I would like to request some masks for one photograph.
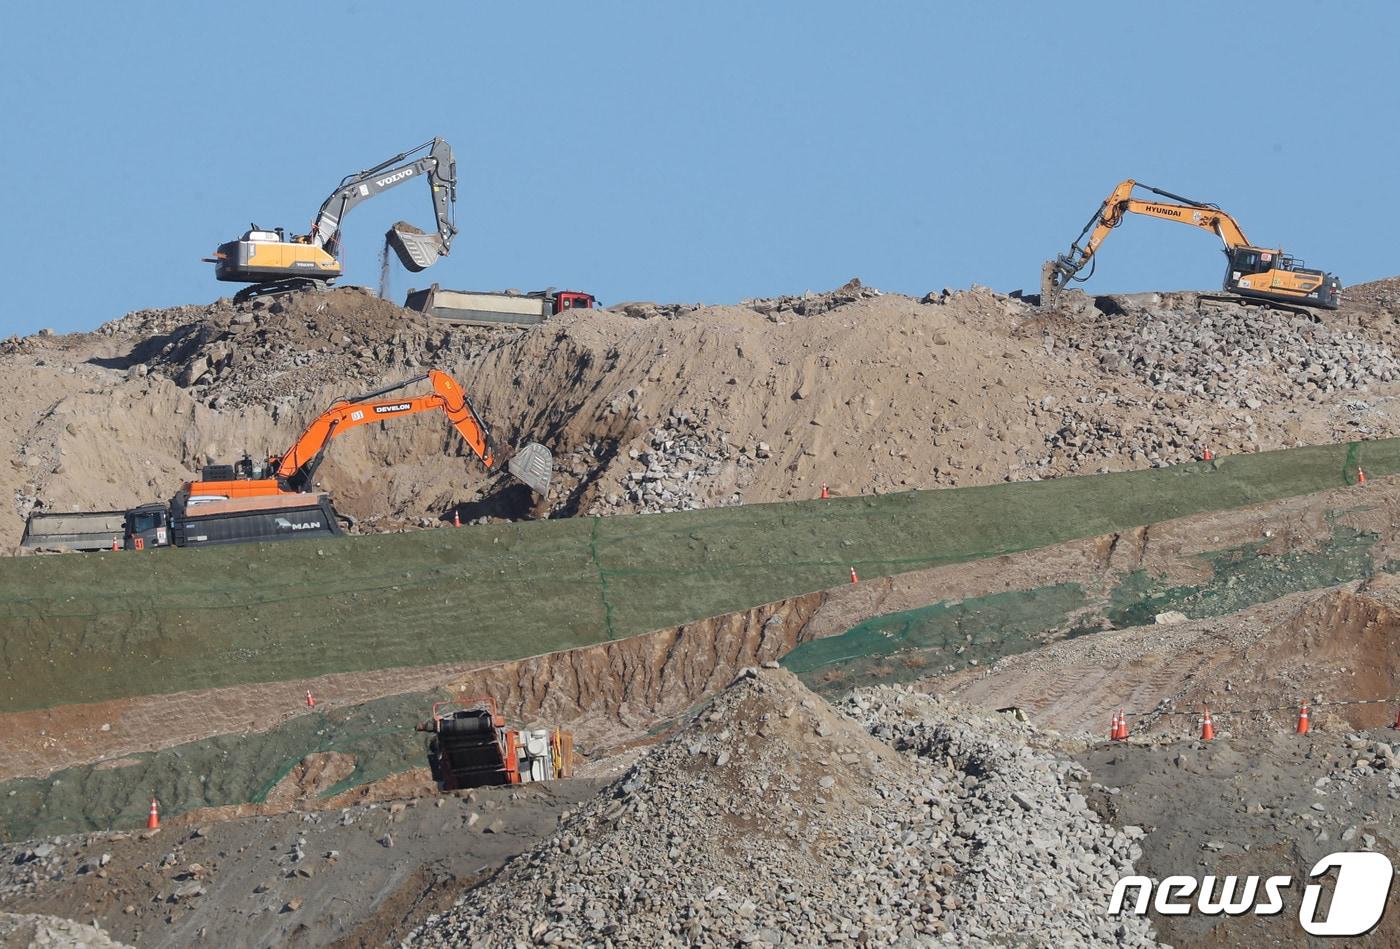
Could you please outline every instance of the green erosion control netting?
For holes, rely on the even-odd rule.
[[[64,833],[143,825],[151,797],[160,800],[162,814],[169,817],[200,807],[260,802],[308,753],[336,752],[354,756],[356,770],[322,795],[326,797],[397,772],[426,765],[421,736],[413,727],[427,717],[434,694],[407,694],[382,699],[349,709],[301,715],[265,733],[219,736],[155,752],[130,755],[120,766],[86,765],[65,769],[44,778],[15,779],[0,785],[0,840],[11,841]]]
[[[1373,576],[1377,572],[1400,572],[1394,562],[1376,563],[1371,553],[1378,535],[1334,524],[1331,539],[1318,548],[1265,556],[1262,543],[1251,543],[1199,555],[1211,570],[1209,579],[1197,585],[1171,585],[1165,578],[1140,571],[1113,576],[1107,596],[1090,595],[1077,583],[1010,591],[935,604],[870,618],[839,635],[798,645],[780,661],[813,689],[833,695],[863,685],[908,681],[944,670],[985,663],[1039,646],[1049,637],[1071,637],[1104,629],[1151,624],[1157,614],[1177,610],[1194,619],[1225,615],[1296,592],[1321,588]]]
[[[1017,551],[1187,515],[1303,494],[1354,482],[1358,465],[1374,476],[1400,472],[1400,439],[1248,455],[1163,469],[1029,483],[614,518],[585,518],[356,538],[205,549],[0,560],[0,712],[339,672],[473,660],[505,660],[617,638],[749,607],[842,583],[851,565],[867,578]]]
[[[1330,541],[1315,550],[1268,556],[1252,543],[1200,555],[1214,574],[1198,586],[1175,585],[1140,571],[1113,577],[1106,592],[1091,594],[1075,583],[997,593],[870,618],[840,636],[803,643],[782,660],[815,689],[835,694],[855,686],[909,680],[949,666],[960,668],[975,660],[981,664],[1035,646],[1045,634],[1077,635],[1107,625],[1149,622],[1156,613],[1177,608],[1193,617],[1220,615],[1290,593],[1349,581],[1400,565],[1372,563],[1376,535],[1335,524]],[[139,827],[144,820],[149,797],[154,793],[168,816],[198,807],[258,801],[309,752],[333,751],[355,756],[356,771],[327,794],[424,764],[420,737],[412,729],[428,712],[434,694],[416,693],[386,698],[354,708],[299,716],[267,732],[196,741],[157,752],[129,756],[127,766],[81,765],[41,779],[20,779],[0,784],[0,841],[114,827]]]

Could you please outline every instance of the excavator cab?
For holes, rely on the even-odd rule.
[[[1339,278],[1320,270],[1307,268],[1302,260],[1284,254],[1280,251],[1249,246],[1240,246],[1226,249],[1228,263],[1223,285],[1225,291],[1256,299],[1296,303],[1332,310],[1338,309],[1341,301],[1341,287]]]

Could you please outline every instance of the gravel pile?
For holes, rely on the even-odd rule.
[[[37,914],[0,912],[0,945],[17,947],[24,946],[30,949],[122,949],[126,944],[115,941],[97,926],[87,925],[65,918]]]
[[[1135,872],[1133,861],[1141,857],[1142,828],[1129,826],[1120,831],[1103,823],[1088,804],[1089,772],[1076,763],[1033,745],[1035,730],[1007,714],[993,720],[919,693],[886,687],[854,692],[842,710],[892,746],[937,765],[938,801],[933,814],[946,838],[944,854],[957,871],[943,900],[949,934],[943,941],[959,945],[1018,944],[1035,931],[1037,944],[1063,946],[1155,946],[1148,923],[1141,918],[1111,919],[1103,913],[1114,880]]]
[[[1046,429],[1044,454],[1036,461],[1039,470],[1062,467],[1072,472],[1087,470],[1107,470],[1105,462],[1115,462],[1120,469],[1125,462],[1134,467],[1162,467],[1199,459],[1206,448],[1218,453],[1227,448],[1244,449],[1255,446],[1259,432],[1253,416],[1241,411],[1232,426],[1211,424],[1196,417],[1173,414],[1164,408],[1148,422],[1127,421],[1117,399],[1107,399],[1104,403],[1075,405],[1058,411],[1058,424]]]
[[[1224,408],[1257,410],[1266,403],[1365,387],[1370,384],[1400,380],[1400,363],[1387,346],[1378,345],[1345,328],[1331,329],[1319,319],[1264,307],[1197,301],[1194,306],[1169,307],[1116,301],[1111,314],[1100,313],[1088,323],[1079,323],[1070,345],[1086,353],[1107,373],[1138,378],[1156,391],[1207,397]]]
[[[751,469],[755,459],[747,449],[731,447],[726,433],[691,413],[672,409],[662,424],[645,435],[646,449],[631,448],[627,455],[636,465],[622,477],[622,492],[607,494],[591,514],[626,505],[628,510],[648,513],[742,504],[742,492],[735,491],[717,501],[712,498],[716,479],[725,465],[732,462],[740,472]]]
[[[683,729],[578,812],[564,817],[555,834],[409,936],[409,945],[806,945],[836,943],[883,945],[936,940],[962,946],[1037,932],[1056,945],[1153,945],[1145,923],[1100,920],[1106,881],[1130,869],[1134,845],[1129,836],[1101,825],[1072,786],[1083,769],[1027,747],[1023,726],[961,717],[930,698],[887,687],[857,694],[840,715],[785,672],[749,670]]]
[[[855,302],[880,296],[881,290],[864,286],[858,277],[852,279],[837,289],[825,293],[815,294],[810,292],[799,295],[787,295],[770,298],[762,298],[743,301],[743,305],[774,320],[786,314],[808,317],[816,316]]]

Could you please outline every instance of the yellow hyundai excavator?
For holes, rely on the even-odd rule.
[[[341,225],[346,214],[358,204],[413,178],[424,178],[430,188],[436,222],[436,234],[426,234],[408,225],[395,225],[385,237],[407,270],[418,273],[448,254],[456,228],[453,219],[456,196],[455,161],[451,146],[437,137],[431,141],[343,179],[322,204],[308,234],[288,238],[283,228],[269,230],[253,225],[239,240],[222,243],[205,262],[215,264],[216,280],[251,284],[235,294],[234,301],[304,289],[325,289],[344,272],[339,258]]]
[[[1337,309],[1341,301],[1341,284],[1336,275],[1305,267],[1303,262],[1278,250],[1251,245],[1235,218],[1213,204],[1196,201],[1127,179],[1116,186],[1072,244],[1069,252],[1045,263],[1042,268],[1041,304],[1049,303],[1071,281],[1083,281],[1092,275],[1094,255],[1105,238],[1130,213],[1191,225],[1214,233],[1222,240],[1228,263],[1222,287],[1226,292],[1249,298],[1315,308]],[[1177,203],[1152,201],[1133,197],[1134,190],[1139,188]],[[1087,265],[1091,273],[1079,276]]]

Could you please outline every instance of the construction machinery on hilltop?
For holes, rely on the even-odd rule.
[[[1238,297],[1313,308],[1335,309],[1340,305],[1341,285],[1336,275],[1305,267],[1303,261],[1284,254],[1282,250],[1259,247],[1249,243],[1236,219],[1214,204],[1199,202],[1128,179],[1118,184],[1087,223],[1067,253],[1045,263],[1042,269],[1041,304],[1052,303],[1057,293],[1071,281],[1084,281],[1092,274],[1096,251],[1111,231],[1122,223],[1125,215],[1129,213],[1186,224],[1215,233],[1222,241],[1228,262],[1222,289]],[[1175,203],[1151,201],[1133,197],[1133,191],[1140,188]],[[1087,266],[1091,274],[1079,276]]]
[[[416,730],[430,735],[425,745],[432,777],[440,790],[449,791],[476,787],[546,781],[573,776],[573,737],[567,731],[543,729],[520,730],[509,728],[490,696],[433,703],[430,718],[417,726]]]
[[[455,160],[450,145],[439,137],[365,170],[345,177],[322,204],[308,234],[288,238],[282,228],[268,230],[254,225],[237,240],[221,244],[207,262],[215,264],[216,280],[252,284],[234,295],[236,303],[256,296],[327,287],[343,273],[340,252],[341,229],[345,215],[358,204],[413,178],[426,178],[431,191],[437,231],[431,235],[404,224],[394,226],[385,237],[406,269],[418,273],[448,254],[456,229],[453,218],[456,198]]]
[[[418,377],[351,398],[337,399],[280,454],[259,462],[247,457],[234,464],[204,465],[200,479],[186,483],[168,503],[145,504],[123,514],[120,546],[127,551],[341,535],[341,520],[327,495],[315,491],[315,476],[332,441],[352,428],[426,412],[442,411],[488,471],[497,471],[499,461],[489,430],[458,383],[450,374],[434,369]],[[106,550],[97,531],[113,529],[112,511],[54,516],[43,513],[30,516],[25,546],[38,548],[51,538],[50,549]],[[540,496],[547,494],[553,471],[553,456],[544,445],[532,441],[515,452],[506,463],[509,473]],[[425,380],[430,383],[432,392],[386,399],[382,397]],[[118,534],[111,533],[112,550],[119,545]]]

